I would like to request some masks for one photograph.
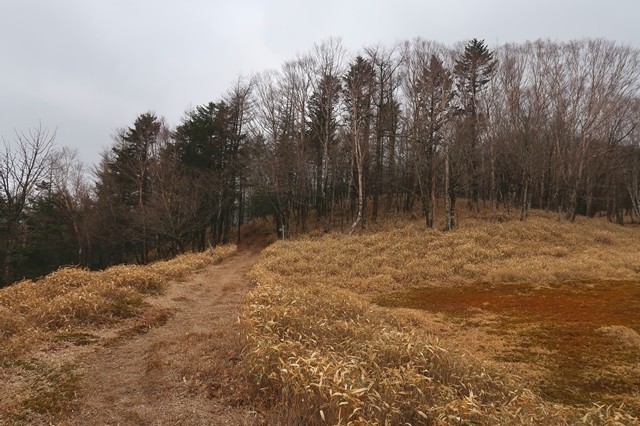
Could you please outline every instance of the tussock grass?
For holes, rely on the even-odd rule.
[[[62,268],[37,281],[22,281],[0,291],[0,332],[4,338],[36,330],[51,331],[77,326],[100,325],[112,323],[118,319],[131,317],[141,312],[144,304],[143,299],[147,294],[161,294],[168,282],[182,279],[188,274],[221,260],[235,253],[236,247],[232,245],[218,247],[213,251],[181,255],[171,260],[147,265],[123,265],[115,266],[103,271],[94,272],[77,268]]]
[[[294,285],[309,282],[321,282],[327,285],[350,289],[360,293],[377,293],[422,286],[520,282],[533,283],[556,283],[565,281],[598,280],[635,280],[640,278],[640,230],[611,224],[597,220],[579,219],[574,223],[558,221],[556,216],[536,211],[528,221],[489,222],[481,219],[468,219],[463,222],[461,228],[452,232],[425,230],[421,223],[408,221],[385,227],[374,233],[348,237],[342,234],[332,234],[319,239],[288,242],[286,250],[280,250],[277,257],[265,253],[266,266],[289,278]]]
[[[640,348],[640,335],[636,331],[631,328],[624,326],[609,326],[601,327],[595,331],[618,339],[624,344],[633,347]]]
[[[180,280],[190,273],[194,271],[202,269],[208,265],[218,263],[227,258],[234,255],[237,251],[237,246],[233,244],[218,246],[213,249],[206,252],[198,253],[191,253],[180,255],[168,261],[154,263],[146,267],[149,271],[161,275],[166,279],[175,280]]]
[[[481,219],[467,219],[459,230],[447,233],[425,229],[421,224],[407,221],[378,229],[375,233],[353,236],[333,234],[318,238],[276,243],[266,250],[251,274],[258,287],[249,297],[244,317],[249,341],[247,356],[254,394],[274,416],[274,421],[289,424],[490,424],[634,424],[638,420],[612,407],[575,408],[547,402],[521,386],[515,378],[489,369],[482,364],[444,346],[437,338],[411,326],[412,322],[393,312],[371,305],[368,300],[378,294],[405,288],[448,285],[523,282],[543,283],[595,279],[637,280],[640,263],[640,239],[637,231],[597,221],[560,222],[553,216],[535,212],[526,223],[509,220],[491,223]]]
[[[24,422],[36,421],[34,415],[55,418],[71,407],[78,376],[68,363],[58,364],[56,360],[47,361],[48,353],[74,344],[81,345],[94,343],[100,340],[92,333],[100,328],[117,326],[125,319],[132,319],[119,334],[124,337],[144,332],[152,326],[165,323],[172,314],[167,309],[151,307],[144,299],[151,295],[162,293],[169,282],[183,279],[186,275],[231,256],[236,252],[236,247],[232,245],[219,247],[207,252],[181,255],[171,260],[143,266],[135,265],[122,265],[95,272],[77,268],[62,268],[36,281],[23,281],[0,290],[0,376],[8,379],[0,387],[0,394],[11,393],[13,398],[0,398],[0,423],[13,421]]]

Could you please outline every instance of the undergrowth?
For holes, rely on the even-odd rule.
[[[293,424],[617,424],[635,424],[637,420],[622,410],[600,405],[582,408],[550,403],[528,390],[514,377],[490,369],[479,362],[453,350],[393,312],[371,305],[368,300],[378,294],[401,289],[428,286],[522,282],[561,282],[568,279],[637,279],[640,268],[640,241],[636,232],[599,221],[570,223],[536,212],[528,222],[511,221],[490,223],[482,220],[467,220],[459,230],[447,233],[429,230],[414,222],[406,222],[380,229],[374,233],[355,236],[332,234],[318,238],[276,243],[266,250],[251,274],[258,288],[250,295],[244,316],[249,342],[247,358],[254,394],[276,423]]]

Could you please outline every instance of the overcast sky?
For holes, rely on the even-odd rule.
[[[139,114],[150,111],[165,117],[170,125],[176,125],[186,109],[220,98],[238,78],[269,68],[279,68],[283,62],[311,49],[314,44],[332,36],[341,37],[345,46],[352,51],[378,43],[389,46],[398,41],[420,37],[450,44],[475,37],[486,40],[490,47],[507,42],[519,42],[541,38],[559,41],[586,37],[611,39],[640,49],[640,0],[482,0],[396,0],[392,1],[362,0],[227,0],[0,0],[0,133],[10,144],[15,130],[24,130],[38,125],[57,130],[56,144],[77,148],[81,159],[90,165],[97,163],[101,151],[111,146],[114,129],[130,126]]]

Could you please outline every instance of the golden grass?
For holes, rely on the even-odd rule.
[[[58,365],[53,361],[43,361],[49,351],[64,350],[65,346],[89,344],[99,341],[91,332],[106,326],[114,327],[125,319],[132,318],[119,335],[125,337],[146,331],[149,327],[164,323],[171,313],[161,308],[150,309],[144,298],[163,292],[169,282],[180,280],[187,275],[235,254],[236,245],[218,247],[208,252],[184,254],[173,259],[144,266],[134,265],[122,265],[94,272],[83,269],[64,267],[37,281],[23,281],[0,290],[0,376],[8,379],[0,387],[0,391],[13,394],[12,398],[0,398],[0,423],[12,421],[28,421],[31,414],[55,417],[70,407],[77,376],[69,364]]]
[[[527,222],[511,221],[490,223],[485,220],[467,218],[460,229],[447,233],[425,229],[420,223],[408,222],[379,228],[378,232],[355,236],[332,234],[320,238],[277,243],[266,250],[251,274],[258,287],[250,296],[244,316],[249,342],[247,357],[255,394],[278,423],[293,424],[617,424],[632,424],[638,420],[612,407],[577,408],[548,403],[521,386],[516,378],[490,370],[480,363],[446,347],[437,338],[412,327],[412,322],[399,314],[371,305],[367,300],[378,294],[406,288],[447,285],[521,282],[538,283],[601,279],[638,280],[640,268],[640,239],[637,231],[594,220],[578,220],[576,224],[560,221],[554,216],[535,212]]]
[[[227,258],[235,254],[237,250],[237,246],[233,244],[214,247],[215,248],[206,252],[198,253],[191,253],[180,255],[170,260],[162,262],[158,262],[147,266],[147,269],[162,276],[166,279],[175,280],[183,279],[186,275],[194,271],[202,269],[208,265],[218,263]]]
[[[108,324],[120,318],[127,318],[135,315],[142,308],[144,295],[158,294],[163,291],[168,282],[182,279],[188,274],[221,260],[235,253],[236,246],[218,246],[214,251],[185,254],[168,261],[158,262],[148,265],[123,265],[115,266],[103,271],[92,272],[84,269],[64,267],[37,281],[22,281],[0,291],[0,332],[3,337],[11,337],[20,331],[47,330],[56,330],[76,326]]]
[[[609,326],[601,327],[596,330],[601,333],[618,339],[624,344],[633,347],[640,348],[640,335],[636,331],[631,328],[624,326]]]
[[[317,239],[288,242],[286,250],[280,250],[277,257],[265,251],[265,261],[268,266],[289,277],[293,284],[303,284],[308,281],[346,288],[361,293],[374,293],[421,286],[519,282],[536,283],[554,283],[570,280],[632,280],[640,278],[640,230],[623,227],[598,220],[579,219],[574,223],[558,220],[555,216],[536,211],[529,220],[523,223],[517,220],[499,223],[491,223],[484,220],[465,220],[460,228],[452,232],[425,230],[421,223],[408,221],[368,234],[348,237],[337,233]]]

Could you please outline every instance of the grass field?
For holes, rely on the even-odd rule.
[[[593,424],[634,424],[639,413],[638,376],[637,297],[640,280],[640,230],[583,218],[571,224],[547,213],[534,212],[527,222],[502,217],[500,221],[466,218],[459,229],[448,233],[424,229],[423,224],[409,220],[380,226],[375,232],[354,236],[337,234],[277,243],[267,249],[251,276],[257,285],[244,316],[251,344],[248,356],[254,392],[274,418],[287,424]]]

